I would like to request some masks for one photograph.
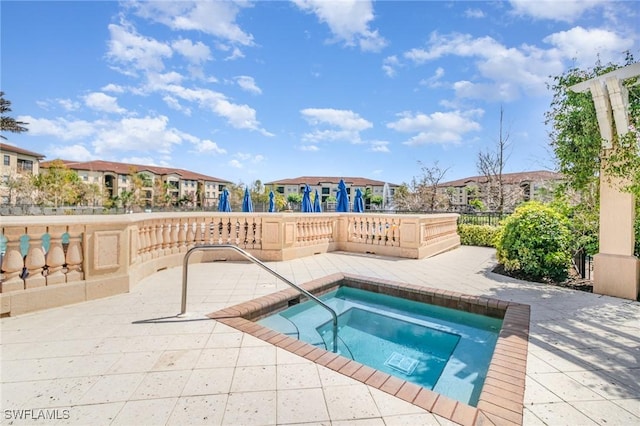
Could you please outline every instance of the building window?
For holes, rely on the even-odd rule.
[[[283,186],[279,186],[276,188],[276,192],[280,194],[284,194],[284,188]]]
[[[8,155],[4,155],[4,164],[5,166],[9,166],[10,164],[10,156]]]
[[[18,171],[26,171],[32,173],[33,173],[33,161],[30,160],[18,159],[17,165],[18,167]]]
[[[328,187],[322,187],[322,195],[329,195],[330,193],[330,188]]]

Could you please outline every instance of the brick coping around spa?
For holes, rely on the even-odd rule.
[[[307,283],[300,286],[315,295],[324,294],[342,285],[450,308],[501,318],[503,322],[483,387],[476,407],[471,406],[325,350],[259,325],[254,321],[287,308],[291,300],[300,301],[307,298],[292,288],[268,295],[209,314],[209,317],[243,332],[247,333],[274,345],[416,405],[428,411],[462,425],[521,425],[523,420],[523,410],[530,312],[530,306],[513,302],[396,282],[344,274],[333,274]]]

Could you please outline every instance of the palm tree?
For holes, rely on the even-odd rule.
[[[15,120],[15,119],[9,116],[5,115],[7,112],[11,112],[11,101],[4,99],[4,92],[0,90],[0,130],[4,132],[6,131],[16,133],[21,133],[29,130],[24,126],[28,124],[24,122]],[[6,136],[0,135],[0,138],[7,140]]]

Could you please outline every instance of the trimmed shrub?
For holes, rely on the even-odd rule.
[[[571,262],[572,235],[568,219],[557,211],[550,207],[537,202],[529,202],[517,208],[511,216],[504,220],[502,229],[496,241],[497,255],[499,262],[503,264],[506,271],[514,273],[526,279],[538,281],[551,280],[559,282],[564,281],[567,277]]]
[[[458,227],[458,233],[460,237],[462,245],[492,247],[496,247],[495,242],[501,228],[495,226],[485,225],[459,224]]]

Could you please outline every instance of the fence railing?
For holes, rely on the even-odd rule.
[[[580,249],[574,254],[573,261],[573,265],[576,271],[582,279],[592,280],[593,264],[593,257],[587,254],[584,249]]]
[[[279,261],[335,251],[342,251],[418,259],[450,250],[461,244],[456,231],[457,214],[421,215],[404,215],[329,213],[222,213],[212,212],[128,214],[124,215],[40,216],[3,217],[0,229],[0,315],[12,315],[126,292],[141,279],[165,268],[178,266],[189,248],[202,245],[232,245],[241,248],[262,261]],[[207,258],[202,261],[224,260],[215,258]]]
[[[481,212],[477,213],[466,213],[460,214],[458,220],[458,224],[486,225],[494,226],[498,226],[501,220],[509,216],[509,213],[487,212]]]

